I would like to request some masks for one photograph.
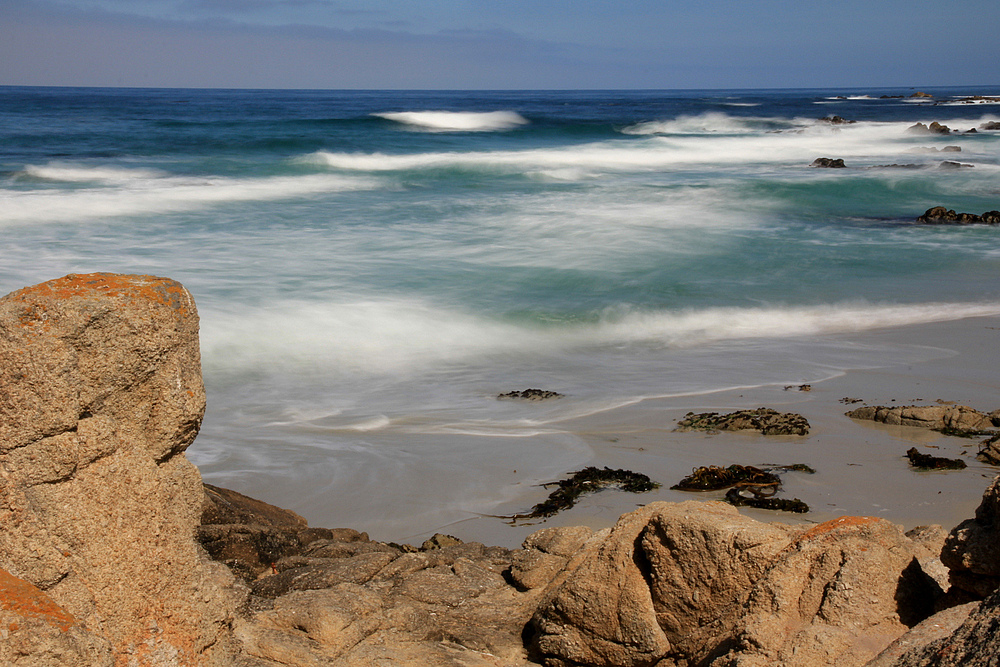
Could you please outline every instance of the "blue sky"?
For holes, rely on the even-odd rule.
[[[972,85],[1000,85],[999,1],[959,0],[948,4],[921,0],[740,0],[676,1],[668,0],[171,0],[0,0],[0,85],[56,85],[255,88],[492,89],[858,87]]]

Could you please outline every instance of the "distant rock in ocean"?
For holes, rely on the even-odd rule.
[[[907,128],[907,132],[913,134],[949,134],[953,131],[947,126],[936,121],[932,121],[929,125],[919,122]]]
[[[953,225],[976,224],[1000,224],[1000,211],[988,211],[980,215],[965,213],[959,213],[941,206],[937,206],[929,209],[922,215],[918,217],[915,221],[926,224]]]
[[[816,158],[809,166],[816,168],[845,168],[846,165],[843,159],[836,159],[825,157]]]

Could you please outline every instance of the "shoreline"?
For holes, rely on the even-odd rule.
[[[611,527],[620,515],[654,501],[721,500],[725,491],[693,493],[668,489],[693,469],[705,465],[809,464],[817,473],[784,472],[781,497],[798,498],[809,504],[811,511],[803,515],[740,507],[741,514],[766,522],[817,523],[841,516],[876,516],[908,528],[935,523],[950,528],[971,515],[998,469],[974,459],[980,440],[948,436],[926,429],[855,421],[845,416],[846,411],[862,405],[934,404],[939,400],[989,411],[1000,407],[1000,378],[993,373],[992,351],[1000,335],[1000,317],[978,317],[841,336],[852,342],[924,346],[941,350],[935,359],[880,368],[849,370],[822,382],[813,383],[809,392],[780,386],[743,388],[690,396],[647,399],[599,413],[552,423],[580,438],[594,453],[586,465],[626,469],[646,474],[662,485],[658,490],[636,495],[610,489],[582,497],[576,506],[547,519],[511,526],[496,517],[474,516],[407,537],[418,543],[435,532],[450,533],[463,540],[513,548],[539,528],[582,525],[595,529]],[[766,436],[750,433],[673,433],[677,422],[688,412],[726,412],[763,406],[804,415],[812,426],[808,436]],[[922,472],[911,470],[903,455],[912,446],[936,456],[960,457],[969,465],[965,470]],[[546,498],[550,490],[535,486],[496,508],[496,515],[520,513]],[[842,398],[862,399],[856,404],[843,404]]]

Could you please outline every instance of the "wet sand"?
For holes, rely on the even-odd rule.
[[[819,522],[847,514],[882,517],[907,528],[938,523],[948,529],[972,515],[990,481],[1000,470],[974,459],[980,440],[947,436],[925,429],[851,420],[843,413],[861,405],[903,405],[953,402],[989,412],[1000,407],[1000,377],[996,354],[1000,337],[1000,318],[972,318],[963,320],[879,331],[843,337],[858,344],[897,344],[926,346],[930,361],[865,370],[853,370],[811,386],[811,391],[775,386],[739,389],[697,396],[651,399],[605,412],[552,424],[579,436],[595,453],[587,465],[623,468],[647,474],[663,486],[644,495],[607,490],[583,498],[575,507],[543,521],[511,526],[498,518],[475,516],[437,528],[465,540],[514,548],[533,531],[549,526],[586,525],[599,529],[612,525],[621,514],[653,501],[720,500],[725,491],[692,493],[668,489],[694,468],[705,465],[809,464],[817,473],[786,472],[780,497],[799,498],[811,506],[808,515],[741,508],[741,512],[763,521]],[[766,436],[750,433],[674,432],[676,422],[688,412],[726,412],[763,406],[804,415],[812,425],[809,436]],[[961,458],[969,465],[965,470],[921,472],[911,469],[903,455],[912,446],[932,455]],[[550,490],[528,485],[519,498],[496,509],[498,514],[523,513],[547,497]],[[850,405],[841,399],[862,399]]]

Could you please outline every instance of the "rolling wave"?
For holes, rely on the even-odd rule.
[[[372,189],[379,186],[373,179],[325,174],[242,179],[220,177],[200,178],[166,176],[156,171],[75,168],[42,166],[25,168],[24,172],[52,180],[80,182],[98,182],[102,187],[59,190],[0,190],[0,225],[72,221],[98,218],[196,210],[227,203],[249,201],[271,201],[329,192]]]
[[[375,113],[374,116],[397,122],[412,128],[435,132],[486,132],[510,130],[530,122],[515,112],[509,111],[481,112],[420,111]]]
[[[544,356],[634,346],[638,349],[684,349],[724,341],[775,339],[860,332],[883,328],[1000,315],[1000,303],[933,303],[909,305],[847,304],[815,306],[755,308],[710,308],[697,310],[637,312],[607,316],[591,323],[529,324],[492,319],[416,301],[386,300],[348,303],[292,303],[241,313],[202,312],[202,343],[206,367],[221,370],[280,364],[295,366],[306,372],[394,373],[446,363],[460,363],[500,357]]]

